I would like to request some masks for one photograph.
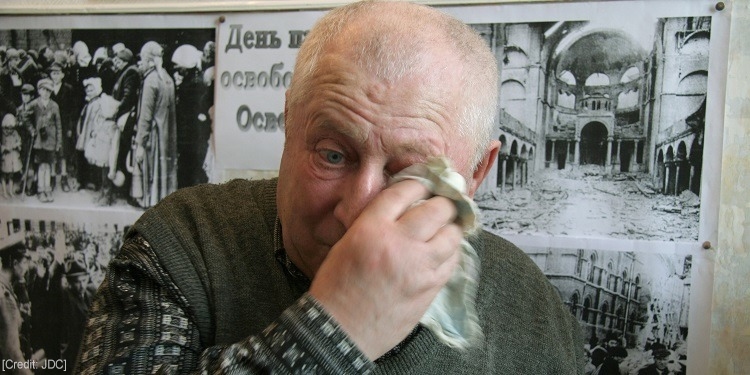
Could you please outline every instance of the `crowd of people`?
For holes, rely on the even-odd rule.
[[[97,287],[102,281],[109,262],[121,245],[122,233],[90,233],[81,229],[66,228],[48,233],[17,232],[6,237],[0,245],[0,315],[2,322],[0,329],[10,331],[3,333],[3,337],[11,336],[18,344],[3,343],[0,347],[0,357],[17,361],[63,360],[72,364],[81,344],[87,313]],[[32,371],[36,373],[65,373],[65,368]],[[16,353],[10,352],[13,348],[17,348]]]
[[[584,375],[684,375],[686,371],[686,347],[683,342],[676,344],[670,348],[658,341],[649,338],[643,348],[627,348],[622,337],[610,333],[600,344],[594,340],[584,346],[585,355],[587,359]]]
[[[8,46],[0,46],[0,106],[2,158],[2,195],[9,200],[21,194],[36,195],[41,202],[52,202],[57,191],[67,192],[85,189],[97,192],[95,204],[110,205],[120,198],[134,206],[148,208],[178,188],[209,181],[204,166],[211,133],[210,109],[213,104],[214,41],[209,41],[200,49],[187,43],[172,50],[170,64],[165,64],[165,46],[149,40],[133,51],[122,42],[97,48],[92,57],[85,42],[77,40],[72,47],[56,50],[47,47],[28,51]]]

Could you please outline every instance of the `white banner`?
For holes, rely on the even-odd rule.
[[[317,11],[296,12],[230,14],[220,26],[218,32],[216,81],[215,126],[217,165],[218,170],[230,169],[278,170],[284,139],[284,93],[290,81],[298,48],[310,27],[324,13]]]

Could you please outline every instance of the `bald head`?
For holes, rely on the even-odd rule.
[[[458,122],[456,126],[459,134],[474,143],[475,155],[471,160],[476,164],[488,146],[497,111],[497,71],[495,59],[484,40],[472,29],[460,21],[431,7],[404,2],[380,1],[362,1],[332,10],[311,29],[299,52],[291,85],[287,94],[287,108],[286,123],[288,129],[295,126],[294,107],[314,93],[311,87],[312,78],[323,68],[320,63],[327,54],[335,53],[351,57],[351,62],[371,76],[390,83],[398,83],[411,76],[429,75],[436,78],[448,77],[461,81],[459,97],[464,99],[456,105]],[[440,65],[426,56],[439,56]],[[425,63],[432,60],[432,64]]]

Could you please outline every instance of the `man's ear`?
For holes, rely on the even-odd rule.
[[[493,140],[490,144],[483,157],[477,166],[467,185],[467,195],[472,198],[479,187],[493,166],[502,143],[498,140]]]

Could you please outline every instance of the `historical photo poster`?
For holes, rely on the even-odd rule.
[[[88,308],[93,300],[95,292],[104,279],[109,262],[118,252],[124,236],[133,221],[133,215],[96,212],[64,212],[60,210],[39,209],[33,210],[6,211],[0,221],[0,259],[2,263],[0,289],[12,291],[22,318],[19,338],[25,358],[33,358],[50,373],[70,373],[82,341]]]
[[[213,158],[209,150],[216,29],[206,21],[203,26],[194,22],[167,22],[163,17],[139,27],[134,17],[122,17],[109,23],[99,22],[92,24],[73,18],[58,27],[45,23],[45,28],[30,28],[37,23],[4,22],[0,31],[0,54],[4,60],[0,76],[0,116],[2,120],[3,142],[2,201],[9,204],[69,207],[113,207],[139,210],[149,207],[178,188],[208,182]]]
[[[713,99],[708,86],[710,59],[724,59],[709,53],[712,39],[712,16],[696,14],[689,17],[653,17],[640,14],[636,23],[632,17],[609,18],[606,13],[587,20],[560,20],[549,22],[472,24],[496,50],[501,78],[499,135],[502,144],[489,189],[477,199],[485,214],[485,227],[498,234],[523,234],[553,236],[608,237],[626,239],[694,242],[700,239],[702,195],[711,194],[702,180],[713,176],[703,173],[705,155],[717,151],[705,146],[707,135],[721,130],[721,123],[706,121],[707,102]]]
[[[587,357],[586,370],[588,374],[599,369],[599,373],[636,374],[641,369],[658,364],[662,370],[668,369],[675,374],[685,374],[688,370],[688,343],[694,278],[693,265],[697,259],[690,250],[683,249],[676,251],[659,251],[645,248],[631,251],[619,251],[596,248],[591,249],[538,246],[526,246],[522,248],[541,269],[561,295],[564,304],[580,323],[584,338],[582,345]]]
[[[517,244],[537,263],[581,325],[589,371],[618,357],[621,373],[633,374],[658,362],[679,375],[706,373],[713,260],[700,244],[716,242],[729,12],[719,12],[710,1],[633,0],[440,6],[478,31],[496,56],[499,78],[499,116],[492,136],[503,144],[489,175],[475,195],[484,228]],[[272,176],[278,169],[284,142],[284,104],[298,50],[312,24],[326,12],[321,10],[250,11],[215,14],[38,16],[0,18],[0,112],[2,119],[2,187],[0,191],[0,240],[29,263],[27,280],[56,276],[57,299],[70,289],[78,266],[87,288],[98,286],[106,261],[114,255],[125,231],[147,209],[174,190],[206,182],[222,182],[235,175]]]

